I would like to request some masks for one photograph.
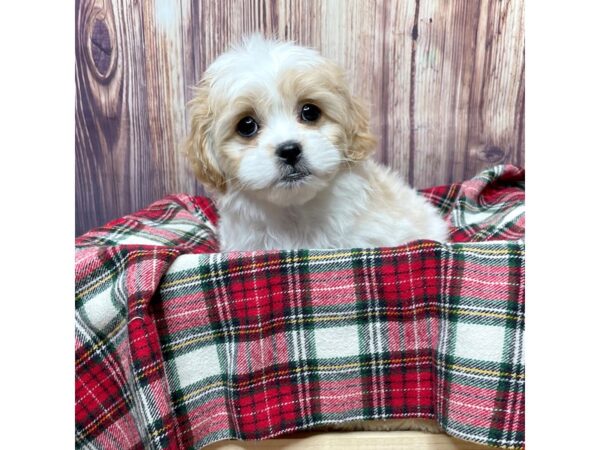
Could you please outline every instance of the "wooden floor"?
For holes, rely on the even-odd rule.
[[[434,434],[416,431],[394,431],[390,432],[370,431],[350,432],[297,433],[281,438],[259,441],[234,441],[230,440],[218,442],[206,447],[205,450],[323,450],[331,449],[360,450],[383,449],[416,450],[488,450],[494,447],[484,446],[453,438],[444,434]]]

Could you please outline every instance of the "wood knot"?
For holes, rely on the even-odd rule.
[[[498,163],[502,161],[505,157],[505,151],[498,146],[494,145],[485,145],[479,150],[478,155],[479,159],[488,163]]]
[[[115,34],[113,29],[107,21],[105,15],[97,15],[87,23],[86,42],[86,58],[92,73],[99,81],[106,82],[112,75],[116,66],[116,54],[114,42],[114,38]]]
[[[100,74],[106,76],[110,67],[112,51],[112,44],[107,26],[104,21],[95,20],[90,37],[90,41],[93,61]]]
[[[411,34],[412,39],[415,41],[418,39],[418,34],[419,36],[418,30],[418,26],[419,25],[415,24],[412,29]]]

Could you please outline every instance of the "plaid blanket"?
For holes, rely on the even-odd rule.
[[[261,439],[329,423],[361,419],[432,418],[451,436],[508,449],[524,446],[524,369],[522,351],[524,318],[524,171],[513,166],[496,166],[463,183],[423,190],[422,194],[439,207],[452,227],[450,244],[419,240],[393,248],[218,253],[216,210],[207,198],[172,195],[134,214],[115,220],[76,239],[76,447],[93,449],[162,448],[199,448],[221,439]]]

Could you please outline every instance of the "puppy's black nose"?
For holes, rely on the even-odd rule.
[[[294,141],[287,141],[277,146],[276,151],[277,156],[284,161],[287,165],[292,165],[296,164],[300,157],[302,151],[301,147],[299,143]]]

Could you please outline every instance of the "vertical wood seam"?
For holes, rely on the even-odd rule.
[[[385,56],[387,47],[387,2],[383,1],[383,36],[381,54],[382,68],[381,97],[381,106],[380,106],[382,119],[381,134],[379,137],[381,144],[381,152],[383,164],[388,165],[389,161],[389,152],[394,150],[389,148],[388,134],[389,120],[389,96],[386,92],[389,88],[389,67],[388,60]]]
[[[186,130],[189,122],[187,102],[185,102],[186,92],[189,88],[186,84],[186,79],[185,75],[187,71],[185,52],[185,35],[187,31],[183,25],[185,18],[183,5],[183,1],[180,5],[180,10],[182,27],[183,29],[181,33],[181,52],[182,80],[182,87],[183,93],[184,105],[183,117],[185,122],[184,127]],[[190,9],[191,12],[191,6]],[[191,28],[191,22],[190,25]]]
[[[410,185],[414,185],[414,171],[416,138],[415,133],[415,94],[416,64],[416,48],[418,36],[418,22],[419,16],[420,0],[416,0],[415,6],[415,10],[411,35],[412,39],[411,46],[410,82],[409,107],[409,161],[408,180]]]
[[[525,74],[525,51],[523,48],[523,61],[521,67],[521,71],[519,79],[518,94],[517,103],[518,101],[518,108],[515,108],[515,114],[514,121],[517,125],[517,136],[515,148],[515,153],[509,157],[516,161],[517,165],[522,166],[524,165],[524,161],[520,160],[524,152],[520,144],[523,142],[525,107],[525,94],[524,90]]]
[[[471,122],[471,117],[473,113],[471,105],[472,105],[474,93],[473,84],[475,77],[475,72],[477,68],[477,55],[479,38],[482,9],[481,0],[478,2],[477,23],[474,39],[475,44],[473,47],[473,60],[469,90],[469,97],[467,109],[467,126],[469,126]],[[472,129],[468,128],[466,137],[464,153],[463,164],[463,170],[461,176],[463,177],[468,173],[468,169],[470,154],[470,149],[472,133]]]

